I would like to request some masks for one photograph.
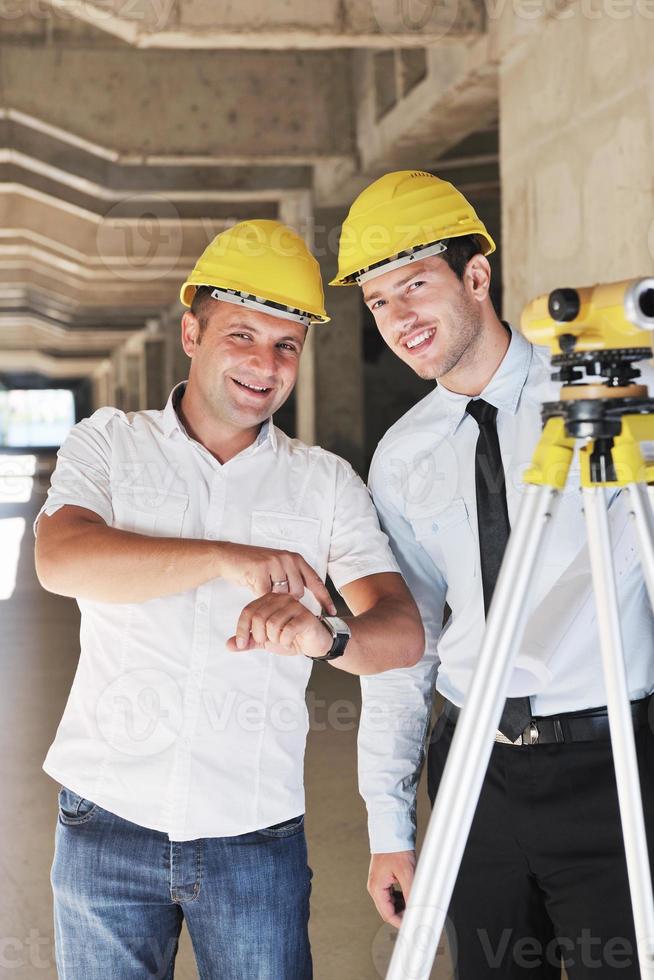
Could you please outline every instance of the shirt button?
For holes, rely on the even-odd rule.
[[[207,610],[207,604],[203,602],[200,602],[197,607],[198,611],[201,613],[205,613]]]

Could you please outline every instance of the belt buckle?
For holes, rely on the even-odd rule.
[[[539,731],[535,721],[533,719],[523,732],[521,737],[523,745],[533,745],[538,744],[539,738]]]
[[[498,730],[495,735],[495,741],[503,744],[520,746],[521,745],[533,745],[538,744],[540,734],[536,723],[532,720],[530,723],[518,737],[515,741],[511,740]]]

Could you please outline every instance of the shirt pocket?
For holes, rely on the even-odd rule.
[[[465,502],[461,497],[452,501],[447,507],[428,515],[421,514],[408,518],[417,541],[442,573],[447,583],[447,600],[452,609],[460,608],[474,594],[476,586],[471,589],[471,583],[479,576],[479,552],[477,540],[472,528]]]
[[[252,545],[297,552],[315,569],[321,523],[319,519],[272,511],[253,511],[251,515],[250,541]]]
[[[142,485],[114,486],[112,503],[114,512],[114,527],[129,531],[161,537],[181,537],[185,515],[188,509],[189,495],[175,491],[169,491],[154,487]]]

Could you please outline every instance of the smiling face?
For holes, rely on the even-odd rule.
[[[489,266],[483,255],[476,255],[467,263],[462,282],[442,258],[435,256],[426,258],[373,278],[363,286],[364,301],[372,313],[379,331],[390,348],[422,378],[427,380],[438,379],[446,384],[473,365],[483,337],[483,304],[488,303]]]
[[[182,329],[184,351],[192,358],[188,387],[205,416],[215,425],[236,430],[249,430],[259,426],[287,400],[296,382],[300,357],[308,329],[302,324],[250,309],[212,300],[207,311],[202,330],[199,321],[191,312],[184,314]]]

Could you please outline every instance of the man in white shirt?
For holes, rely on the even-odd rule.
[[[445,708],[431,736],[428,755],[429,792],[433,802],[446,760],[458,712],[466,697],[482,642],[485,618],[509,529],[520,505],[523,475],[541,433],[541,402],[558,400],[559,387],[550,380],[549,355],[497,317],[489,297],[491,237],[465,198],[450,183],[416,171],[387,174],[361,193],[345,222],[336,285],[359,284],[384,340],[421,378],[437,380],[437,386],[384,435],[372,462],[369,484],[382,523],[422,615],[427,637],[425,656],[417,666],[362,680],[363,702],[359,740],[360,787],[368,808],[372,857],[368,888],[383,919],[398,926],[402,918],[395,888],[409,894],[415,866],[415,799],[435,687],[445,699]],[[458,980],[560,978],[562,961],[570,979],[639,977],[612,760],[597,626],[580,496],[578,460],[559,505],[530,599],[530,613],[486,779],[449,909]],[[612,491],[609,509],[629,682],[646,814],[654,814],[653,740],[648,719],[648,696],[654,687],[654,623],[624,498]],[[532,744],[532,718],[540,734],[538,744]]]
[[[52,871],[58,971],[64,980],[171,977],[182,918],[187,921],[202,980],[308,980],[313,973],[307,932],[310,880],[303,826],[303,756],[308,722],[304,696],[313,658],[357,674],[417,663],[425,644],[418,611],[402,580],[365,487],[346,461],[287,437],[270,418],[293,390],[307,330],[326,320],[319,266],[296,233],[274,221],[249,221],[216,236],[183,286],[182,344],[191,361],[189,379],[174,388],[163,411],[128,412],[103,407],[75,426],[60,449],[47,500],[35,522],[37,572],[45,589],[77,599],[81,612],[81,655],[71,694],[43,769],[61,784],[55,858]],[[340,620],[323,581],[328,573],[355,616]]]

